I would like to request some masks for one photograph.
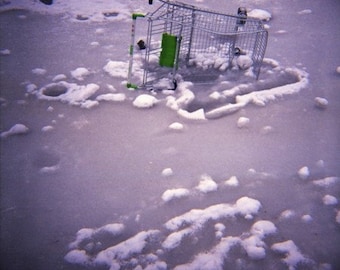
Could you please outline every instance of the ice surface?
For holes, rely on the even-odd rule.
[[[249,15],[265,20],[270,31],[268,47],[258,82],[253,78],[249,55],[243,55],[231,63],[212,54],[224,47],[209,46],[191,61],[191,68],[212,69],[227,74],[202,84],[183,80],[179,75],[177,91],[169,90],[169,79],[163,77],[152,92],[126,90],[132,12],[149,12],[158,7],[158,0],[151,7],[143,0],[96,1],[56,1],[50,8],[34,0],[25,1],[13,0],[0,5],[1,42],[0,46],[1,68],[1,138],[1,164],[1,248],[4,252],[1,263],[8,269],[32,268],[37,269],[224,269],[228,267],[235,269],[338,269],[340,211],[338,206],[339,180],[338,108],[339,96],[337,89],[340,70],[338,59],[339,40],[332,29],[339,29],[338,6],[331,2],[309,1],[244,1]],[[225,12],[236,11],[240,2],[232,0],[226,7],[221,1],[182,0],[187,3]],[[134,58],[133,79],[139,81],[142,77],[144,52],[136,50]],[[137,25],[138,36],[146,36],[145,22],[139,21]],[[151,64],[157,66],[160,57],[152,55]],[[246,129],[238,129],[238,122],[243,119]],[[145,106],[151,110],[139,110],[133,103]],[[330,57],[317,53],[320,46]],[[10,136],[29,132],[28,136]]]

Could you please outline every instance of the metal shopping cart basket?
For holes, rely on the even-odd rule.
[[[146,16],[148,22],[143,67],[144,71],[141,86],[152,89],[160,80],[169,80],[176,89],[178,75],[192,81],[210,81],[234,66],[239,62],[238,69],[250,69],[256,79],[259,77],[261,65],[267,45],[268,33],[262,22],[258,19],[247,17],[246,8],[239,8],[236,15],[228,15],[223,13],[212,11],[175,1],[167,0],[160,0],[161,4],[154,12]],[[131,65],[133,60],[131,56]]]

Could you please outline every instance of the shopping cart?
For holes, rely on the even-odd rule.
[[[158,0],[162,3],[156,10],[145,17],[148,25],[147,29],[143,67],[144,71],[141,86],[147,88],[152,88],[162,80],[169,80],[172,84],[172,88],[176,88],[178,76],[193,81],[212,81],[218,76],[238,64],[239,69],[250,69],[256,79],[258,79],[262,62],[267,45],[268,33],[261,20],[247,17],[246,8],[239,8],[236,15],[229,15],[219,12],[204,9],[172,0]],[[133,56],[129,65],[132,66]]]

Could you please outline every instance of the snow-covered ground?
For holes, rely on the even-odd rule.
[[[1,269],[227,269],[338,269],[340,265],[340,118],[340,38],[335,34],[340,25],[340,4],[333,0],[300,1],[232,0],[227,3],[217,0],[182,0],[188,4],[234,14],[239,6],[246,6],[249,16],[261,18],[269,32],[268,46],[259,80],[254,79],[248,67],[249,59],[239,60],[226,75],[206,84],[180,80],[176,91],[168,90],[153,92],[126,89],[132,12],[151,12],[160,4],[155,0],[152,6],[145,0],[90,1],[56,0],[51,7],[34,0],[3,0],[0,4],[1,197]],[[142,76],[142,52],[136,50],[134,65],[134,80]],[[145,24],[140,23],[137,34],[144,33]],[[207,63],[199,57],[194,63]],[[159,86],[167,87],[161,79]],[[210,65],[215,66],[220,58]]]

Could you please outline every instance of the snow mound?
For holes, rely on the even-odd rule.
[[[177,111],[178,115],[179,115],[187,119],[194,120],[206,120],[205,114],[203,109],[199,109],[195,111],[191,112],[189,112],[183,109],[180,109]]]
[[[236,176],[233,176],[231,177],[227,180],[225,181],[225,185],[233,187],[235,187],[239,186],[239,181]]]
[[[280,254],[284,254],[285,258],[281,260],[285,263],[286,263],[290,270],[291,269],[296,269],[297,265],[301,263],[301,264],[308,263],[309,261],[299,250],[298,248],[292,240],[288,240],[288,241],[272,244],[271,249],[275,252]]]
[[[337,183],[338,181],[339,183],[340,178],[338,177],[330,176],[332,177],[326,177],[322,179],[314,180],[313,179],[313,184],[320,187],[324,187],[325,188],[333,185]]]
[[[29,132],[29,128],[23,124],[18,123],[13,126],[7,131],[5,131],[0,134],[1,138],[5,138],[14,135],[18,135],[27,134]]]
[[[79,81],[83,81],[86,76],[90,75],[90,71],[86,68],[82,67],[80,67],[76,68],[77,69],[71,71],[71,76],[74,78]]]
[[[173,175],[173,170],[170,168],[165,168],[164,170],[163,168],[162,175],[164,177],[168,177]]]
[[[47,70],[42,68],[34,68],[36,69],[32,69],[32,73],[36,75],[45,75],[47,72]]]
[[[318,97],[317,96],[314,100],[315,106],[318,108],[323,109],[327,108],[328,104],[328,100],[324,98]]]
[[[0,51],[0,55],[3,56],[10,55],[11,53],[12,52],[8,49],[1,49]]]
[[[339,65],[336,69],[336,71],[339,75],[340,73],[340,67]]]
[[[212,191],[216,191],[218,187],[217,183],[208,175],[207,176],[206,174],[201,176],[201,179],[198,186],[195,188],[197,189],[201,192],[203,193],[207,193]]]
[[[189,196],[190,192],[188,189],[183,188],[180,188],[176,189],[170,189],[165,191],[162,195],[162,200],[166,202],[168,202],[174,199],[182,198],[185,197]]]
[[[260,220],[253,224],[251,228],[251,232],[253,235],[257,235],[262,238],[267,235],[276,233],[277,232],[277,228],[276,227],[271,221],[265,220]]]
[[[117,61],[111,61],[111,60],[104,66],[103,70],[112,76],[112,77],[116,77],[127,78],[128,63],[127,62]]]
[[[249,118],[244,117],[240,117],[237,122],[238,129],[239,128],[245,128],[249,126],[250,120]]]
[[[300,179],[305,180],[309,177],[310,173],[309,168],[306,166],[303,167],[298,170],[298,175]]]
[[[247,13],[249,17],[256,18],[263,21],[268,21],[272,18],[271,13],[265,10],[259,9],[255,9],[251,10],[251,11]]]
[[[337,198],[331,195],[328,194],[324,196],[323,199],[322,198],[324,204],[327,205],[334,205],[338,204],[338,202]]]
[[[154,106],[158,101],[155,97],[147,94],[141,94],[143,95],[139,95],[133,102],[133,105],[138,108],[150,108]]]
[[[178,122],[175,122],[169,125],[169,129],[174,130],[182,130],[184,129],[184,125]]]
[[[96,99],[98,101],[112,101],[121,102],[126,100],[126,95],[123,93],[109,93],[105,94],[102,94],[97,96]]]
[[[122,262],[133,258],[137,254],[142,253],[149,241],[151,239],[158,234],[159,234],[159,230],[150,230],[148,231],[142,231],[138,233],[132,237],[116,245],[99,252],[95,258],[94,263],[98,265],[105,265],[109,266],[122,264]]]

